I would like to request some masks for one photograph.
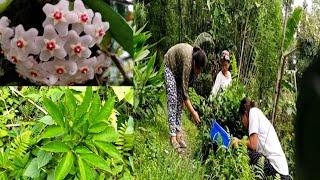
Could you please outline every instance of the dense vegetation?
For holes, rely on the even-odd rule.
[[[272,122],[278,135],[287,159],[291,177],[295,177],[295,145],[294,128],[296,112],[295,102],[301,74],[319,48],[319,37],[317,33],[319,22],[319,1],[314,1],[310,12],[306,6],[294,8],[291,1],[283,1],[277,0],[260,2],[256,0],[244,1],[207,1],[163,0],[155,1],[139,0],[135,6],[135,26],[144,30],[135,31],[134,40],[135,54],[134,58],[136,65],[135,72],[147,72],[133,78],[138,82],[143,79],[143,84],[136,86],[141,90],[137,95],[139,104],[146,109],[143,114],[137,113],[137,137],[138,141],[135,156],[137,160],[137,173],[141,178],[170,179],[184,178],[192,176],[196,179],[210,178],[217,179],[261,179],[266,178],[261,172],[261,163],[254,167],[248,167],[247,156],[242,147],[221,152],[221,148],[214,146],[209,137],[209,131],[213,118],[221,124],[234,136],[245,139],[247,134],[242,126],[238,114],[239,103],[243,97],[248,96],[252,98]],[[170,146],[167,123],[166,101],[163,72],[163,56],[170,47],[179,42],[185,42],[202,47],[207,53],[209,62],[203,73],[189,90],[191,101],[201,117],[202,123],[197,129],[189,120],[191,116],[185,112],[183,118],[183,124],[189,147],[186,154],[181,156],[173,151]],[[210,98],[210,91],[216,75],[220,68],[219,55],[223,49],[227,49],[231,52],[232,66],[231,71],[234,83],[228,90],[214,98]]]

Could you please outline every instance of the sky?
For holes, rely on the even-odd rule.
[[[305,0],[294,0],[294,4],[293,5],[294,7],[298,6],[302,6],[304,1]],[[307,5],[308,12],[309,11],[310,11],[312,7],[312,0],[306,0],[307,2],[308,7]]]

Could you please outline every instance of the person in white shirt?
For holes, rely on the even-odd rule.
[[[231,74],[229,70],[230,64],[230,59],[229,52],[226,50],[225,49],[222,53],[221,60],[222,69],[221,70],[217,75],[216,79],[211,92],[211,95],[216,96],[220,89],[225,90],[231,83],[232,79]]]
[[[264,163],[265,164],[264,171],[267,176],[273,176],[278,173],[281,177],[281,179],[290,179],[287,161],[279,140],[275,130],[273,126],[260,109],[256,107],[253,101],[246,97],[241,101],[239,111],[243,126],[249,131],[249,140],[240,140],[246,144],[249,150],[250,164],[256,164],[259,158],[263,155],[266,159]],[[235,137],[233,140],[233,145],[236,145],[241,141]]]

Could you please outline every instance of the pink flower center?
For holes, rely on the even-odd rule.
[[[59,67],[56,69],[56,73],[59,74],[63,74],[65,70],[63,69],[65,68]]]
[[[4,52],[1,48],[0,51],[0,55],[4,55]]]
[[[80,20],[84,23],[86,23],[87,22],[89,18],[87,14],[83,14],[80,16]]]
[[[35,72],[33,71],[29,74],[33,77],[38,77],[38,74]]]
[[[16,56],[12,56],[11,58],[12,62],[17,63],[17,59]]]
[[[102,29],[101,28],[98,32],[98,35],[101,37],[103,37],[105,34],[104,30]]]
[[[54,50],[56,47],[56,46],[55,42],[49,42],[46,44],[46,48],[50,51]]]
[[[19,48],[23,48],[24,46],[24,42],[22,40],[18,40],[16,43],[17,47]]]
[[[74,47],[74,52],[77,54],[81,53],[82,49],[83,48],[79,45],[78,45]]]
[[[62,12],[58,11],[56,11],[53,16],[55,18],[53,19],[60,20],[62,19]]]
[[[83,67],[80,69],[81,73],[86,74],[88,73],[89,69],[87,67]]]

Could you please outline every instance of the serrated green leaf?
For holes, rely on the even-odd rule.
[[[24,172],[23,176],[29,177],[31,178],[35,178],[39,177],[40,173],[40,170],[38,168],[38,162],[37,158],[34,158],[29,164]]]
[[[83,146],[80,146],[76,148],[75,151],[76,153],[81,154],[92,153],[92,151],[90,151],[87,147]]]
[[[57,141],[54,141],[50,142],[41,147],[41,149],[46,150],[44,151],[55,152],[68,152],[69,150],[69,148],[65,143]]]
[[[100,110],[101,102],[101,100],[99,94],[95,93],[97,94],[94,94],[93,100],[91,105],[90,114],[90,122],[93,122],[94,120],[97,116]]]
[[[65,92],[65,105],[68,111],[68,112],[71,116],[72,117],[73,117],[76,110],[76,100],[71,91],[72,90],[66,89]]]
[[[63,127],[64,125],[64,118],[62,113],[59,108],[54,102],[49,99],[45,97],[43,101],[44,105],[46,108],[49,114],[58,125]]]
[[[100,123],[95,124],[89,128],[89,132],[92,133],[99,133],[105,130],[108,126],[108,124],[104,122],[100,122]]]
[[[94,124],[97,123],[98,123],[104,120],[108,120],[112,112],[114,106],[115,100],[113,96],[112,98],[110,98],[106,101],[104,105],[101,109],[98,115],[94,120]]]
[[[108,127],[102,132],[98,134],[93,135],[92,139],[94,140],[108,142],[116,142],[118,138],[118,135],[114,128],[109,126],[110,127]]]
[[[71,151],[68,151],[63,158],[59,163],[55,170],[55,180],[63,180],[68,174],[72,168],[73,167],[73,163],[74,157]]]
[[[80,157],[85,161],[92,166],[103,170],[109,172],[111,172],[110,165],[110,163],[109,163],[101,157],[93,153],[89,154],[81,154]]]
[[[91,102],[91,100],[93,93],[92,88],[91,86],[87,86],[86,90],[85,95],[81,104],[76,110],[75,120],[76,118],[76,120],[83,116],[83,114],[87,113],[89,106]]]
[[[62,135],[65,134],[65,129],[59,126],[52,125],[52,126],[46,128],[42,135],[41,134],[41,139],[48,138],[57,137]]]
[[[43,117],[39,120],[39,121],[47,125],[51,125],[54,124],[54,121],[53,121],[51,116],[45,116]]]
[[[122,158],[121,154],[118,150],[113,144],[99,141],[95,141],[94,144],[100,149],[106,153],[110,156],[116,159],[121,160],[122,160]]]
[[[51,153],[46,152],[42,150],[38,150],[40,151],[37,154],[38,165],[38,169],[39,169],[43,167],[49,163],[49,162],[52,158],[52,157]]]

